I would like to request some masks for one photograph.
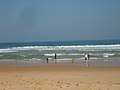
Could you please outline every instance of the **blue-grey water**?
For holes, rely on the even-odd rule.
[[[54,58],[55,52],[57,55],[57,63],[71,63],[72,59],[75,59],[76,63],[75,65],[85,66],[84,59],[84,55],[85,53],[89,53],[90,55],[90,62],[89,64],[93,66],[120,66],[120,40],[87,40],[85,41],[54,41],[36,42],[30,42],[12,43],[0,43],[0,63],[3,64],[13,64],[32,65],[44,65],[46,61],[46,57],[47,58],[49,59],[49,63],[54,63]]]

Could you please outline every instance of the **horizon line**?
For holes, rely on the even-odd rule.
[[[79,41],[107,41],[120,40],[120,39],[100,39],[94,40],[96,39],[92,40],[93,39],[89,40],[90,39],[86,40],[50,40],[38,41],[14,41],[4,42],[0,42],[1,43],[32,43],[45,42],[66,42]]]

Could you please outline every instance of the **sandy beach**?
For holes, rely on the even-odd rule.
[[[24,66],[6,65],[0,65],[0,90],[120,90],[120,67],[87,67],[73,66],[53,64],[52,65],[42,66]]]

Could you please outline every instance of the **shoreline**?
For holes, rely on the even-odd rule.
[[[5,65],[3,64],[9,65],[24,66],[47,66],[56,64],[57,65],[63,65],[72,66],[87,67],[117,67],[115,66],[119,67],[120,65],[120,59],[116,60],[112,59],[111,60],[107,59],[96,59],[98,60],[94,59],[91,59],[87,61],[86,62],[83,58],[83,60],[79,59],[81,60],[73,58],[72,58],[68,60],[66,59],[61,60],[63,59],[56,59],[56,63],[54,59],[48,60],[50,61],[43,60],[39,60],[33,59],[35,60],[28,60],[30,59],[26,60],[22,60],[18,59],[20,60],[8,59],[0,59],[0,64],[2,64]]]

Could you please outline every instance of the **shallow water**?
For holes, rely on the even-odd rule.
[[[54,64],[61,64],[72,66],[87,66],[85,67],[94,66],[120,66],[120,60],[106,60],[108,59],[100,60],[93,60],[85,61],[84,59],[78,60],[80,59],[76,59],[75,58],[73,63],[72,60],[74,59],[71,58],[67,59],[66,60],[64,59],[56,59],[56,63],[55,62],[55,60],[53,59],[49,60],[49,63],[46,62],[46,60],[35,60],[37,59],[31,60],[13,60],[15,59],[8,60],[10,59],[6,60],[8,59],[4,60],[0,60],[0,64],[11,64],[12,66],[12,64],[16,65],[25,66],[44,66]]]

